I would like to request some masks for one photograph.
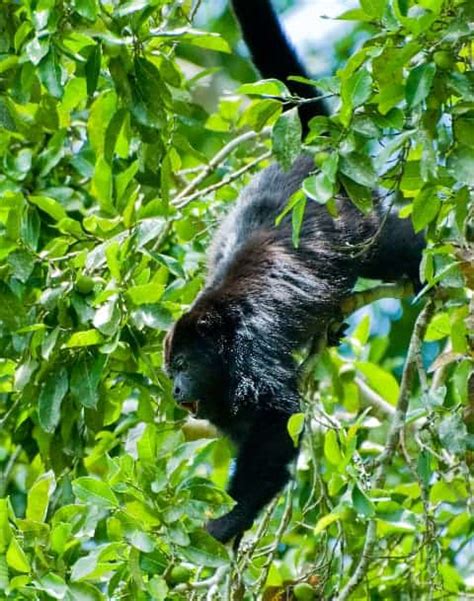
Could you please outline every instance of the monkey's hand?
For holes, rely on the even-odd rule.
[[[347,323],[342,321],[343,322],[332,322],[328,329],[327,338],[327,342],[328,346],[338,346],[341,340],[345,335],[348,325]]]
[[[233,545],[235,550],[242,537],[245,530],[249,529],[252,525],[252,519],[249,518],[239,505],[236,505],[230,512],[219,518],[208,522],[206,528],[209,534],[222,543],[226,543],[234,538],[237,543]]]

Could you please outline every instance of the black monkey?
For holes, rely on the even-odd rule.
[[[298,452],[287,432],[287,421],[299,408],[296,368],[292,352],[316,336],[326,336],[328,325],[338,314],[341,302],[351,290],[358,276],[395,280],[407,275],[416,281],[423,242],[421,236],[415,236],[409,223],[389,215],[381,234],[364,254],[354,257],[347,249],[372,237],[382,223],[379,211],[364,217],[347,199],[339,202],[339,216],[334,220],[323,207],[310,201],[307,206],[298,249],[293,246],[291,218],[285,219],[275,228],[275,219],[315,165],[309,157],[301,156],[286,173],[276,164],[260,172],[244,191],[215,236],[210,255],[207,283],[189,311],[179,319],[167,337],[165,347],[166,366],[174,382],[174,398],[198,417],[206,418],[231,438],[238,448],[237,464],[228,489],[237,504],[228,514],[208,524],[208,532],[225,543],[250,527],[257,514],[289,480],[288,465]],[[234,9],[256,65],[264,77],[275,77],[285,81],[293,93],[308,97],[310,88],[286,80],[290,74],[304,75],[304,71],[284,36],[269,0],[233,0]],[[313,115],[327,113],[324,105],[319,101],[305,106],[300,115],[305,126]]]

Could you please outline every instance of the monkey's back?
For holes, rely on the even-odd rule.
[[[299,247],[295,248],[292,239],[291,213],[276,227],[275,220],[285,208],[291,196],[300,188],[303,181],[314,168],[314,161],[307,155],[301,155],[295,162],[289,171],[283,171],[277,163],[260,172],[244,190],[235,205],[224,219],[214,237],[209,257],[208,285],[214,285],[223,280],[230,269],[235,269],[236,261],[254,258],[260,247],[272,245],[301,259],[310,261],[314,250],[320,261],[322,252],[326,251],[332,260],[344,260],[349,258],[350,245],[359,243],[373,234],[379,221],[378,214],[364,216],[346,198],[341,202],[339,208],[339,216],[335,219],[330,216],[326,208],[313,201],[308,201],[301,230]]]

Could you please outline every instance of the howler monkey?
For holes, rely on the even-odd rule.
[[[212,244],[206,285],[188,312],[181,317],[167,336],[165,347],[166,366],[174,382],[174,396],[177,402],[193,411],[196,416],[208,419],[234,442],[238,450],[236,468],[231,478],[228,492],[237,503],[227,515],[208,523],[208,532],[225,543],[250,527],[257,514],[289,480],[288,465],[298,452],[287,431],[288,418],[299,409],[296,367],[292,351],[319,336],[326,336],[328,323],[338,315],[341,302],[351,290],[358,276],[395,281],[405,275],[416,280],[423,242],[421,237],[415,236],[408,222],[389,214],[381,232],[363,254],[352,255],[347,249],[368,240],[381,225],[381,210],[365,217],[347,199],[339,202],[337,219],[332,218],[324,207],[308,201],[297,249],[293,244],[291,218],[285,218],[277,228],[274,220],[314,167],[312,159],[302,154],[287,173],[275,164],[260,172],[247,187],[220,227]],[[264,78],[272,77],[283,80],[294,95],[310,97],[318,94],[307,86],[286,79],[291,75],[306,75],[284,35],[269,0],[233,0],[233,7],[256,66]],[[312,116],[326,114],[325,104],[318,100],[303,105],[299,113],[304,127]]]

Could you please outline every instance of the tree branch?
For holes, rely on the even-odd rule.
[[[342,302],[341,306],[341,310],[344,316],[347,316],[366,305],[385,298],[392,298],[401,299],[413,296],[414,292],[413,284],[408,280],[404,280],[400,282],[392,284],[385,284],[360,292],[353,293]]]
[[[386,469],[392,460],[403,430],[409,403],[410,395],[416,370],[416,358],[422,343],[425,333],[434,311],[434,299],[428,299],[427,303],[416,320],[408,351],[402,378],[397,406],[391,425],[385,448],[380,458],[373,482],[373,488],[379,488],[383,487]],[[364,547],[360,559],[352,576],[336,598],[336,601],[346,601],[357,588],[368,571],[376,541],[376,521],[373,517],[369,522]]]

